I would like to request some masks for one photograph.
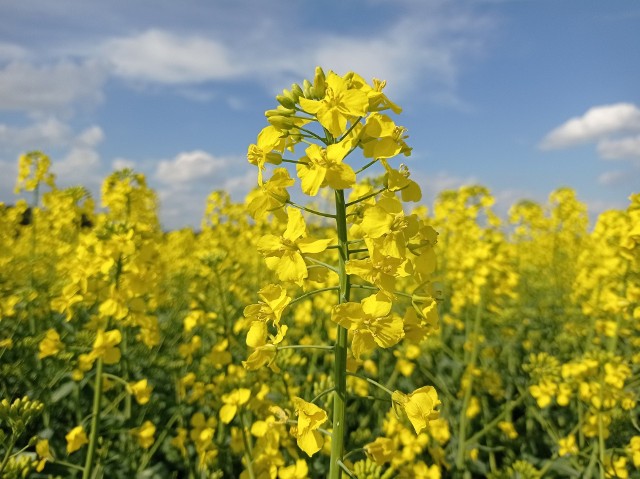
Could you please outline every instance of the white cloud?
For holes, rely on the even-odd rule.
[[[278,38],[273,51],[266,54],[261,46],[262,57],[249,59],[255,70],[274,84],[273,89],[292,78],[294,72],[298,77],[292,81],[311,76],[315,66],[320,65],[326,70],[331,69],[341,74],[354,70],[368,80],[375,78],[388,80],[387,92],[393,98],[405,98],[409,96],[428,99],[459,106],[463,105],[456,92],[457,82],[462,66],[469,58],[482,53],[488,33],[494,25],[494,21],[489,17],[468,9],[451,7],[447,2],[405,2],[405,12],[388,25],[375,28],[366,33],[341,34],[309,30],[305,31],[295,49],[291,50],[289,37]],[[278,56],[278,51],[287,53]]]
[[[627,176],[627,172],[622,170],[610,170],[612,171],[607,171],[599,175],[597,179],[598,183],[605,186],[615,186],[625,182]]]
[[[152,29],[133,36],[108,40],[102,47],[104,54],[113,66],[115,74],[130,79],[170,84],[194,83],[231,78],[241,73],[233,60],[234,56],[223,44],[208,38],[194,35],[186,36],[156,29]]]
[[[84,108],[88,105],[95,105],[103,99],[102,88],[106,77],[103,67],[94,61],[88,61],[81,64],[69,61],[61,61],[55,64],[35,66],[29,63],[18,61],[14,61],[0,69],[0,110],[22,111],[31,114],[40,114],[55,111],[67,113],[80,103]]]
[[[154,178],[160,182],[155,188],[160,200],[160,214],[162,222],[164,228],[174,229],[186,226],[199,227],[203,216],[207,197],[212,191],[221,190],[227,192],[231,197],[233,201],[242,202],[249,191],[256,183],[256,173],[255,168],[248,164],[245,159],[238,157],[217,157],[201,151],[179,153],[173,160],[161,162],[158,166]]]
[[[227,164],[226,160],[221,158],[217,158],[202,150],[194,150],[194,151],[178,153],[174,159],[161,161],[158,165],[155,176],[160,181],[171,186],[180,187],[187,183],[200,179],[206,178],[217,172]]]
[[[443,171],[430,175],[412,173],[411,178],[417,182],[421,186],[423,193],[427,198],[431,198],[429,202],[431,202],[441,191],[448,190],[457,189],[463,186],[480,184],[480,181],[476,178],[472,176],[466,177],[455,176]]]
[[[589,109],[584,115],[572,118],[548,133],[541,142],[540,147],[544,149],[559,149],[605,139],[611,135],[633,131],[640,131],[640,110],[636,105],[629,103],[618,103],[609,105],[597,106]]]
[[[125,158],[119,157],[114,159],[113,160],[111,164],[113,170],[131,169],[135,169],[137,164],[133,161]]]
[[[232,198],[242,201],[246,195],[250,191],[257,186],[257,174],[255,168],[251,168],[242,174],[228,178],[224,181],[222,188],[225,191],[229,193]]]
[[[53,163],[52,169],[56,174],[59,182],[63,184],[81,184],[88,187],[94,187],[99,184],[102,178],[101,163],[101,158],[99,152],[95,149],[104,139],[104,134],[102,130],[99,126],[91,126],[78,134],[72,141],[71,147],[62,159]]]
[[[352,69],[370,80],[374,77],[389,80],[388,92],[396,98],[416,94],[440,101],[456,102],[456,83],[462,67],[470,58],[483,52],[489,33],[496,24],[492,17],[467,6],[443,2],[401,2],[392,18],[377,18],[370,29],[346,33],[335,28],[304,24],[304,19],[295,20],[298,9],[291,10],[291,28],[283,29],[276,9],[267,9],[257,4],[254,9],[260,10],[259,18],[249,26],[244,12],[231,7],[228,21],[218,23],[209,30],[197,29],[187,34],[173,28],[153,28],[128,36],[113,37],[105,41],[93,53],[111,65],[114,74],[120,77],[145,83],[180,86],[179,93],[199,101],[212,99],[210,91],[186,89],[202,83],[242,79],[260,83],[271,91],[280,90],[283,86],[312,76],[316,64],[343,74]],[[238,28],[244,29],[241,36],[237,34]]]
[[[0,124],[0,150],[45,150],[52,147],[56,147],[68,145],[74,136],[71,127],[67,124],[54,117],[47,117],[38,120],[27,126],[23,127],[16,127],[4,124]]]
[[[592,224],[595,224],[598,218],[603,212],[611,210],[626,210],[628,206],[628,202],[618,201],[614,201],[597,199],[591,198],[593,199],[587,199],[584,201],[587,206],[588,215],[590,219]]]
[[[597,148],[598,152],[603,159],[621,159],[625,158],[640,159],[640,135],[636,136],[630,136],[622,138],[605,138],[598,143]]]
[[[0,198],[0,202],[8,203],[10,204],[16,201],[12,196],[17,176],[17,166],[18,164],[17,159],[13,161],[0,160],[0,171],[2,171],[2,175],[0,175],[0,192],[4,192]]]
[[[0,40],[0,62],[8,61],[12,61],[24,58],[28,56],[27,50],[21,46],[12,43],[2,42]]]
[[[156,190],[160,204],[159,213],[160,218],[163,228],[171,230],[186,227],[198,228],[202,219],[205,208],[207,194],[203,192],[193,193],[195,192],[184,190],[177,190],[169,188],[161,188]]]

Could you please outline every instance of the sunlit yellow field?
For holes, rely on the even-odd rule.
[[[640,193],[630,197],[627,211],[606,211],[589,227],[585,207],[568,187],[551,192],[547,203],[517,202],[503,219],[494,214],[492,194],[481,185],[441,192],[433,205],[423,205],[420,187],[397,157],[411,154],[410,140],[395,122],[401,109],[382,94],[384,83],[368,83],[352,72],[343,77],[317,69],[314,79],[278,96],[279,107],[266,113],[269,122],[248,150],[248,160],[257,167],[257,187],[243,203],[234,203],[224,191],[210,194],[201,228],[166,232],[159,227],[157,198],[141,174],[125,169],[105,178],[99,199],[81,187],[58,189],[46,154],[34,151],[21,157],[16,191],[28,198],[0,208],[0,477],[211,478],[289,479],[318,478],[640,478]],[[304,204],[293,202],[295,188],[310,200]]]

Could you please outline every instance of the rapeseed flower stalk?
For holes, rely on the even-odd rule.
[[[249,325],[246,343],[253,350],[243,365],[252,371],[268,364],[277,373],[279,352],[285,355],[287,350],[304,348],[333,352],[333,386],[319,395],[331,394],[333,405],[330,438],[329,478],[338,479],[344,470],[351,475],[345,463],[345,415],[347,396],[347,360],[349,355],[356,361],[364,361],[375,349],[395,347],[408,333],[417,343],[438,327],[431,286],[431,275],[436,265],[431,253],[436,234],[417,215],[404,213],[402,201],[418,201],[421,197],[420,187],[410,179],[406,166],[393,167],[392,162],[398,154],[410,155],[406,131],[382,111],[390,110],[398,114],[401,110],[382,93],[384,82],[374,80],[373,87],[353,71],[340,76],[317,67],[313,82],[305,80],[302,86],[295,84],[276,98],[281,105],[265,113],[270,125],[263,129],[248,150],[248,161],[258,167],[258,189],[247,198],[247,208],[258,222],[271,214],[280,222],[287,221],[283,234],[266,233],[257,242],[257,248],[282,285],[271,284],[260,291],[262,302],[245,308],[245,317]],[[312,343],[290,344],[288,325],[281,324],[283,310],[301,301],[316,301],[321,294],[336,294],[336,303],[327,306],[331,319],[326,335],[335,342],[332,346]],[[372,379],[363,379],[385,391],[406,414],[419,434],[437,415],[438,398],[433,386],[418,389],[407,396],[398,391],[394,393]],[[319,428],[329,417],[323,409],[296,396],[292,400],[299,421],[293,430],[299,445],[310,457],[322,448],[324,441]],[[294,164],[302,194],[312,197],[319,195],[333,199],[333,211],[295,203],[289,190],[295,183],[285,166]],[[317,239],[302,212],[322,219],[324,232],[328,221],[335,223],[335,230],[328,238]],[[377,190],[358,182],[358,176],[370,168],[378,168],[384,175],[382,183]],[[305,145],[297,159],[289,159],[300,143]],[[332,251],[337,252],[337,262],[326,259]],[[295,286],[306,291],[296,297],[292,292]],[[359,164],[354,152],[360,150],[363,158]],[[269,171],[268,164],[284,165]],[[305,311],[301,303],[295,311]]]
[[[101,470],[105,476],[154,474],[167,469],[183,477],[300,478],[329,476],[331,469],[374,479],[455,477],[471,474],[495,479],[509,477],[634,477],[640,467],[640,439],[637,431],[640,336],[640,194],[631,195],[627,209],[606,211],[587,229],[586,208],[568,187],[553,191],[546,202],[521,201],[512,207],[508,224],[493,213],[493,196],[482,186],[467,186],[440,194],[433,208],[405,205],[421,198],[420,188],[397,157],[410,153],[407,132],[392,118],[401,110],[383,94],[383,81],[369,84],[353,73],[334,78],[319,70],[315,78],[278,95],[280,106],[267,114],[269,124],[247,154],[259,173],[257,187],[242,205],[218,190],[208,196],[200,230],[159,231],[155,197],[141,174],[123,170],[107,177],[99,212],[86,188],[57,188],[49,170],[54,167],[44,153],[32,152],[19,159],[20,198],[0,206],[0,465],[0,477],[81,475],[93,437],[95,448],[89,474]],[[22,398],[28,392],[40,406],[39,419],[26,425]],[[335,358],[337,349],[346,353],[345,395],[341,396]],[[342,456],[338,452],[335,406],[344,397]],[[264,252],[276,268],[270,270],[256,244],[269,234]],[[293,397],[304,403],[296,410]]]

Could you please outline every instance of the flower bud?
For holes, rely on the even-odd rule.
[[[326,79],[325,74],[321,67],[316,67],[313,85],[313,89],[315,90],[315,94],[317,99],[323,98],[325,96],[326,88]]]
[[[276,98],[279,104],[285,108],[293,109],[295,106],[295,100],[290,96],[290,92],[286,91],[288,90],[283,90],[283,94],[281,95],[277,95]]]
[[[311,99],[313,98],[311,92],[312,85],[309,81],[305,79],[303,82],[303,96],[306,98]]]
[[[292,118],[286,116],[278,115],[270,116],[268,118],[269,123],[278,129],[283,130],[288,130],[294,128],[294,122]]]
[[[304,93],[301,87],[296,83],[295,83],[291,85],[291,89],[292,95],[294,96],[296,103],[299,98],[299,97],[304,95]]]
[[[279,106],[278,108],[265,111],[265,116],[268,118],[274,116],[289,116],[294,114],[295,110],[291,108],[286,108],[282,106]]]

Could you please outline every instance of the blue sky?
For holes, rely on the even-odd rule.
[[[316,64],[340,74],[353,70],[367,78],[387,79],[387,95],[405,109],[395,120],[408,129],[413,156],[405,160],[429,203],[440,190],[474,182],[490,187],[502,213],[517,199],[544,201],[552,189],[572,185],[593,215],[610,208],[625,208],[629,194],[640,191],[640,2],[633,0],[448,0],[328,0],[323,2],[271,0],[171,0],[0,0],[0,201],[12,203],[18,154],[40,148],[52,157],[59,186],[85,184],[98,198],[100,181],[115,168],[129,166],[145,174],[161,199],[161,217],[165,227],[198,226],[208,192],[224,188],[240,201],[256,181],[255,169],[246,163],[246,149],[266,123],[262,113],[275,106],[275,94],[312,75]]]

